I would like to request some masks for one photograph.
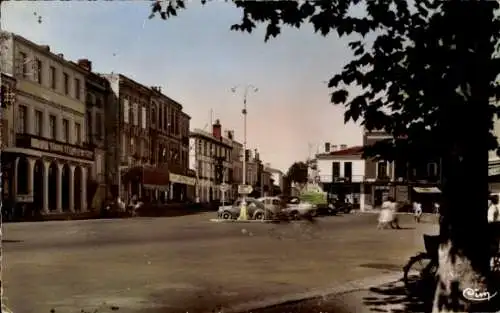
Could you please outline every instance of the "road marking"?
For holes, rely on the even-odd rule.
[[[13,313],[13,311],[9,309],[6,305],[2,304],[1,309],[1,313]]]

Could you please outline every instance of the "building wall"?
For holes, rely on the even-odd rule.
[[[232,169],[232,141],[227,138],[222,138],[222,141],[214,137],[213,134],[199,129],[195,129],[190,134],[190,142],[194,145],[195,155],[191,159],[191,163],[194,169],[196,169],[199,179],[198,184],[199,182],[199,198],[201,202],[208,202],[211,200],[220,200],[222,197],[222,193],[217,185],[215,181],[215,168],[216,162],[214,156],[225,156],[225,161],[223,162],[224,170],[224,181],[227,182],[230,180],[229,174]],[[224,195],[228,198],[232,196],[229,191]]]
[[[361,160],[357,157],[353,159],[337,159],[333,158],[327,159],[318,159],[317,162],[318,173],[320,178],[320,183],[331,183],[333,180],[332,171],[334,162],[340,163],[340,177],[345,177],[344,168],[346,162],[350,162],[352,165],[352,182],[363,182],[365,175],[365,160]]]

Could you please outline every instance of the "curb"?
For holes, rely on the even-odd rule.
[[[279,223],[279,221],[269,220],[245,220],[227,219],[218,219],[214,218],[209,220],[210,222],[223,223]]]
[[[334,285],[331,287],[320,289],[314,289],[303,293],[293,294],[261,300],[257,300],[239,304],[229,307],[226,312],[235,313],[243,313],[289,303],[302,301],[322,297],[340,294],[367,289],[374,287],[387,282],[397,281],[402,279],[402,273],[392,273],[390,274],[374,276],[352,281],[346,283]]]

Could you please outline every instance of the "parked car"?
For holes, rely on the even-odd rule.
[[[315,217],[317,214],[317,207],[310,203],[305,201],[301,201],[298,197],[291,197],[287,202],[286,206],[284,210],[289,216],[292,219],[298,219],[308,217]]]
[[[265,218],[268,219],[280,219],[285,218],[287,214],[286,210],[284,210],[286,207],[286,203],[285,203],[278,197],[273,197],[267,196],[269,197],[263,197],[256,199],[259,201],[263,203],[266,209],[266,214]]]
[[[254,198],[246,197],[247,207],[247,215],[249,219],[264,219],[266,213],[266,209],[263,203],[259,201]],[[241,204],[242,199],[238,199],[231,205],[220,206],[218,210],[218,218],[225,219],[236,219],[240,216]]]
[[[352,203],[340,200],[334,200],[330,202],[329,207],[332,213],[336,214],[340,212],[345,213],[349,213],[352,211],[353,207]]]

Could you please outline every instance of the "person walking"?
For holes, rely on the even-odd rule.
[[[382,207],[386,207],[391,213],[390,214],[391,220],[390,224],[391,228],[396,229],[401,229],[400,225],[399,224],[399,220],[397,214],[397,205],[394,198],[392,197],[388,197],[386,201],[382,204]]]
[[[414,214],[414,218],[416,223],[419,223],[422,215],[422,204],[416,201],[413,204]]]

